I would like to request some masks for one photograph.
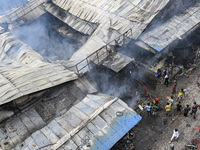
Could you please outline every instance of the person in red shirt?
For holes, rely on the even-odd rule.
[[[177,81],[175,79],[174,82],[172,86],[172,94],[176,93],[176,91]]]

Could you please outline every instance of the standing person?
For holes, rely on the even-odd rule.
[[[164,85],[168,86],[169,82],[169,78],[168,73],[166,76],[165,74],[164,81],[165,79]]]
[[[165,75],[166,77],[167,72],[166,68],[165,70],[164,68],[162,76],[164,80]]]
[[[179,134],[178,129],[175,129],[173,132],[173,134],[171,138],[170,142],[171,144],[174,138],[177,140],[178,140],[179,136]]]
[[[157,78],[161,77],[162,72],[161,71],[160,69],[157,69]]]
[[[178,94],[177,100],[181,99],[182,100],[185,95],[185,91],[182,89],[181,89]]]
[[[184,109],[184,116],[187,117],[187,115],[190,110],[190,108],[188,104]]]
[[[174,82],[172,86],[172,94],[175,94],[176,93],[176,89],[177,83],[175,79]]]
[[[148,106],[143,107],[147,110],[148,117],[149,116],[153,115],[151,113],[151,107],[149,102],[147,105]]]
[[[196,113],[199,106],[195,103],[197,102],[193,102],[194,105],[192,107],[192,112],[189,114],[193,115],[193,118],[196,119]]]
[[[157,107],[160,100],[160,98],[156,98],[156,105]]]
[[[182,107],[180,100],[177,105],[177,110],[178,114],[180,114]]]
[[[170,115],[171,109],[171,103],[168,102],[165,108],[166,110],[166,115],[170,116],[171,114]]]
[[[154,99],[150,102],[150,106],[152,106],[156,105],[156,99]]]
[[[173,96],[171,96],[171,98],[167,101],[173,105],[174,99],[173,101]]]
[[[159,108],[158,106],[154,105],[152,107],[152,114],[153,116],[157,116],[157,112]]]

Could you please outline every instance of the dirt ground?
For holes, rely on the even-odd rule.
[[[133,149],[134,150],[169,150],[169,142],[171,137],[173,133],[173,130],[177,128],[179,132],[180,136],[178,141],[173,142],[175,150],[185,150],[185,144],[191,144],[191,140],[194,139],[195,133],[193,132],[196,128],[200,126],[200,110],[197,111],[196,117],[195,121],[189,113],[187,118],[183,116],[183,109],[181,113],[177,118],[177,114],[176,110],[171,110],[171,116],[166,116],[165,110],[159,110],[157,116],[147,116],[146,111],[138,112],[142,117],[142,120],[123,138],[111,149],[114,150],[119,150],[124,149],[129,150]],[[193,100],[200,104],[200,90],[196,83],[197,78],[199,75],[200,65],[194,69],[189,76],[181,75],[176,75],[171,81],[168,87],[164,86],[165,85],[158,84],[156,90],[152,91],[148,89],[151,94],[153,98],[158,97],[161,99],[160,106],[164,108],[166,104],[167,100],[166,101],[166,96],[171,96],[172,85],[173,79],[177,80],[177,92],[182,88],[186,90],[185,98],[180,102],[183,107],[186,105],[193,105]],[[143,97],[144,103],[147,103],[150,99],[146,97]],[[178,101],[175,101],[171,109],[175,108]],[[176,100],[178,93],[173,95],[175,100]],[[175,117],[176,121],[172,121]]]
[[[180,137],[178,141],[179,142],[174,142],[174,148],[178,150],[186,149],[185,148],[185,144],[190,144],[195,134],[193,131],[198,127],[200,126],[199,119],[200,121],[200,110],[197,111],[196,119],[194,120],[192,116],[189,113],[188,117],[184,117],[182,111],[179,117],[171,124],[172,119],[177,116],[177,115],[176,111],[171,112],[173,113],[171,117],[166,117],[168,121],[167,126],[163,132],[162,134],[158,134],[156,135],[156,139],[157,139],[155,143],[152,143],[152,148],[150,149],[157,150],[168,150],[169,148],[169,142],[175,128],[179,130]],[[185,98],[181,101],[182,106],[189,105],[193,105],[194,100],[195,101],[199,104],[200,104],[200,97],[199,92],[200,94],[200,90],[198,87],[196,82],[199,75],[200,66],[198,66],[198,67],[194,69],[188,77],[183,75],[184,76],[176,76],[177,84],[177,91],[178,91],[182,88],[186,89],[186,93]],[[158,84],[157,92],[160,92],[160,95],[163,95],[162,99],[164,100],[164,97],[172,95],[170,94],[171,90],[171,86],[167,87],[161,87]],[[178,101],[176,101],[174,105],[175,108]],[[175,96],[174,101],[177,97],[177,94],[173,95]],[[149,119],[151,119],[150,116]],[[159,116],[158,119],[160,118]]]

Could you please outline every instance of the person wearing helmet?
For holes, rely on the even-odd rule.
[[[157,107],[160,100],[160,98],[156,98],[156,103]]]
[[[192,107],[192,112],[189,114],[193,115],[193,118],[196,119],[196,114],[198,107],[198,106],[194,100],[193,104],[194,104]]]
[[[174,82],[172,86],[172,94],[176,93],[176,91],[177,81],[175,79]]]

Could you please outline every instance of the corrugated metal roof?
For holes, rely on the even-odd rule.
[[[24,1],[18,0],[18,2],[7,2],[6,0],[6,3],[9,7],[10,10],[13,6],[11,5],[14,5],[14,7],[18,7],[18,8],[13,9],[7,12],[2,16],[0,16],[0,23],[11,23],[15,22],[22,23],[20,24],[27,22],[25,23],[32,21],[40,16],[46,12],[42,6],[42,4],[46,1],[44,0],[28,0],[28,4],[27,1],[27,0]],[[19,7],[19,5],[22,4],[23,2],[24,4]],[[5,5],[2,6],[5,7]]]
[[[80,102],[72,107],[71,109],[61,116],[54,119],[48,125],[41,129],[35,132],[23,142],[18,143],[15,149],[21,148],[22,149],[33,149],[45,147],[47,149],[75,149],[79,148],[81,149],[85,148],[95,150],[105,150],[109,149],[121,138],[132,128],[141,120],[141,117],[133,110],[126,105],[122,100],[105,95],[101,94],[96,95],[88,95]]]
[[[165,22],[156,26],[156,28],[150,30],[141,35],[140,40],[144,42],[150,46],[158,51],[160,51],[162,50],[169,45],[174,41],[177,39],[179,39],[183,38],[186,33],[191,30],[200,23],[200,2],[198,2],[192,7],[187,8],[184,13],[178,14],[173,16],[172,18]]]
[[[96,23],[100,24],[106,21],[106,22],[110,21],[110,28],[116,30],[121,34],[122,34],[129,29],[132,28],[134,34],[130,35],[133,39],[137,39],[137,38],[150,22],[169,1],[170,0],[156,0],[152,1],[144,0],[139,0],[135,1],[129,0],[117,0],[119,1],[113,0],[97,0],[99,1],[93,0],[89,0],[91,1],[85,0],[53,0],[53,3],[60,7],[61,8],[68,11],[71,14],[81,19],[92,23]],[[70,18],[66,16],[66,17],[61,20],[67,21]],[[71,23],[71,21],[67,24],[73,27],[73,20]]]
[[[74,80],[78,78],[76,74],[66,69],[61,65],[48,63],[43,61],[43,57],[32,49],[32,48],[28,46],[16,38],[8,32],[5,32],[3,28],[0,27],[0,92],[1,90],[0,97],[0,105],[11,101],[22,96],[52,87],[68,81]]]
[[[53,0],[51,4],[46,5],[46,10],[76,30],[85,34],[91,35],[87,42],[76,52],[73,55],[70,60],[77,63],[82,59],[84,59],[88,56],[108,43],[116,39],[130,29],[133,31],[129,32],[125,35],[133,39],[137,39],[146,27],[157,14],[165,7],[169,0],[153,0],[155,1],[141,0],[134,1],[128,0],[97,0],[99,1],[93,0]],[[111,68],[118,72],[121,69],[115,68]],[[86,66],[83,62],[81,66]],[[85,68],[80,72],[85,72]],[[115,45],[114,43],[110,45]],[[125,61],[122,63],[126,63]]]

